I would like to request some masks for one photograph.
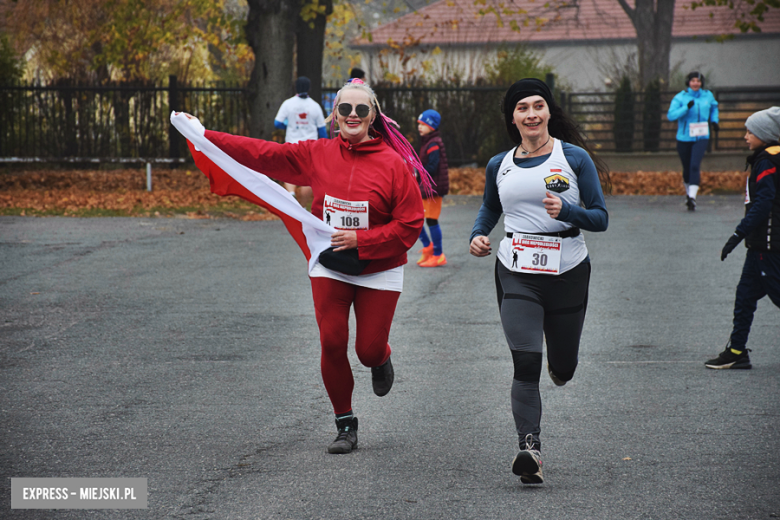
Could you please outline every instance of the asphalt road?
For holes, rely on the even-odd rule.
[[[304,259],[281,223],[164,219],[0,218],[0,435],[1,517],[12,519],[419,519],[767,519],[780,517],[780,314],[767,299],[760,302],[750,341],[753,371],[710,371],[702,363],[722,350],[729,336],[734,292],[744,256],[742,246],[723,263],[718,253],[744,211],[739,196],[700,197],[699,211],[688,214],[680,197],[609,197],[610,227],[606,233],[585,233],[594,268],[579,368],[574,380],[560,389],[542,375],[544,486],[523,486],[509,469],[517,444],[510,411],[511,359],[499,322],[493,282],[493,260],[468,256],[467,239],[480,202],[479,197],[448,197],[441,219],[449,265],[427,270],[410,263],[391,334],[397,382],[389,396],[378,398],[371,393],[370,372],[350,353],[356,378],[354,408],[360,420],[360,448],[351,455],[328,455],[325,449],[335,436],[332,412],[319,375],[318,337]],[[10,479],[14,477],[147,477],[149,507],[145,510],[10,510]]]

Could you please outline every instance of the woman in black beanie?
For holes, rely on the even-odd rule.
[[[572,379],[577,366],[580,339],[587,305],[590,268],[588,252],[580,230],[605,231],[609,222],[599,177],[609,182],[608,168],[601,160],[592,157],[576,125],[556,103],[548,86],[540,80],[531,78],[517,81],[506,93],[502,107],[508,133],[517,146],[492,158],[487,166],[484,198],[470,237],[470,253],[478,257],[488,256],[492,250],[489,235],[503,213],[506,236],[499,245],[495,267],[497,298],[504,332],[512,355],[514,371],[511,393],[512,409],[521,448],[512,464],[512,471],[525,483],[543,483],[540,436],[541,404],[539,384],[542,369],[543,341],[546,337],[549,375],[555,385],[562,386]]]

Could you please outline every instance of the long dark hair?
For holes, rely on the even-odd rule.
[[[607,193],[611,193],[612,189],[609,167],[607,163],[596,154],[587,143],[580,131],[579,125],[555,102],[554,98],[549,99],[545,97],[550,113],[550,118],[548,124],[548,131],[551,136],[584,149],[594,162],[600,181]],[[513,123],[514,104],[510,107],[511,100],[505,95],[501,107],[504,115],[508,133],[513,142],[518,145],[522,143],[522,137],[517,127]]]

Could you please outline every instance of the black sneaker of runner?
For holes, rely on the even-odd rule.
[[[347,454],[357,448],[358,444],[357,432],[358,428],[358,421],[357,417],[342,419],[336,419],[336,425],[338,430],[338,434],[334,442],[329,445],[328,452],[332,454]]]
[[[688,211],[695,211],[696,207],[696,202],[695,198],[687,197],[686,206],[687,204]]]
[[[548,372],[550,377],[554,384],[558,386],[562,386],[566,385],[567,381],[563,380],[556,375],[548,363]]]
[[[525,484],[540,484],[544,482],[542,471],[542,463],[539,444],[533,441],[532,435],[528,434],[524,441],[519,442],[521,449],[513,460],[512,465],[512,472],[520,477],[521,482]]]
[[[710,360],[705,363],[705,367],[712,369],[751,369],[752,367],[749,356],[750,349],[745,348],[743,351],[736,350],[727,345],[726,349],[715,358]]]
[[[390,391],[393,385],[394,379],[394,372],[390,357],[384,364],[377,367],[371,367],[373,392],[379,397],[387,395]]]

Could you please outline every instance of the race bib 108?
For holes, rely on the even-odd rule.
[[[369,205],[368,201],[348,201],[339,199],[326,195],[324,199],[323,212],[323,219],[325,223],[332,226],[337,229],[346,230],[369,230]]]

